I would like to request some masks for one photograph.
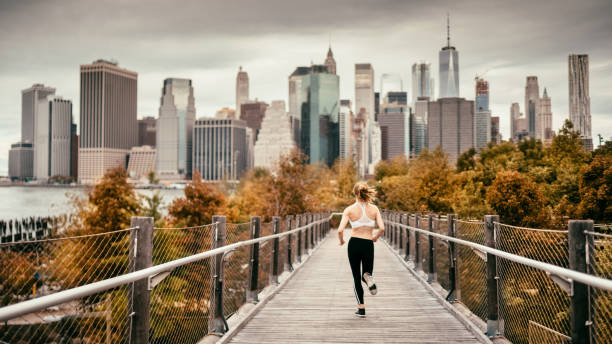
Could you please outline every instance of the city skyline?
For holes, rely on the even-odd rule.
[[[79,66],[100,58],[116,58],[120,67],[138,72],[138,118],[156,114],[159,107],[159,84],[168,76],[194,79],[197,118],[214,116],[216,110],[235,103],[235,72],[240,65],[250,73],[250,97],[267,102],[277,99],[287,100],[287,78],[296,66],[323,62],[329,45],[329,35],[340,78],[340,98],[354,100],[354,63],[370,62],[375,70],[375,91],[380,90],[380,76],[384,73],[400,74],[404,85],[410,85],[410,69],[413,63],[423,60],[431,62],[433,78],[440,82],[437,70],[439,49],[446,44],[446,11],[451,15],[451,42],[460,52],[460,95],[473,100],[473,77],[480,73],[490,83],[491,113],[500,117],[500,130],[505,140],[510,137],[509,108],[513,102],[524,103],[524,79],[529,75],[537,75],[540,88],[546,87],[552,101],[553,129],[557,130],[569,114],[567,57],[571,54],[588,54],[590,66],[590,90],[594,145],[598,143],[597,134],[612,137],[612,105],[606,104],[612,72],[612,43],[607,39],[612,31],[612,25],[607,15],[612,7],[607,1],[591,1],[587,4],[568,3],[551,9],[550,3],[538,3],[528,8],[516,4],[501,6],[476,1],[459,7],[450,3],[445,7],[419,3],[355,4],[355,11],[349,15],[332,18],[333,8],[347,6],[343,0],[327,4],[324,12],[309,4],[290,5],[270,1],[255,11],[222,3],[206,4],[210,20],[195,20],[193,12],[202,4],[188,3],[182,9],[168,8],[156,3],[144,11],[122,4],[126,14],[114,18],[112,23],[102,19],[110,8],[79,2],[62,4],[85,23],[77,31],[60,13],[48,12],[53,3],[0,3],[0,28],[3,46],[0,82],[0,174],[6,174],[9,145],[19,141],[21,106],[20,91],[36,83],[51,85],[66,99],[73,101],[75,122],[79,116]],[[182,16],[183,26],[164,25],[163,29],[152,27],[149,19],[156,14],[169,11]],[[214,18],[231,11],[243,25],[228,25]],[[479,35],[481,25],[487,25],[488,36]],[[570,20],[583,23],[577,27],[565,24]],[[495,19],[488,19],[483,13],[496,13]],[[538,39],[523,40],[527,33]],[[40,22],[44,18],[44,25],[31,25],[33,21]],[[540,22],[545,13],[548,21]]]

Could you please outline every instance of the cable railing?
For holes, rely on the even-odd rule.
[[[574,342],[607,343],[612,336],[612,235],[594,232],[591,221],[570,221],[568,230],[537,229],[507,225],[499,222],[496,216],[486,216],[484,221],[470,221],[458,220],[454,214],[446,217],[447,231],[441,231],[439,225],[444,222],[436,215],[422,215],[384,211],[383,215],[386,226],[385,239],[415,270],[430,282],[440,282],[447,300],[461,303],[482,320],[489,336],[504,336],[514,343],[570,343],[574,337]],[[428,255],[436,264],[423,264],[423,259],[418,256],[422,250],[415,249],[433,240]],[[428,218],[431,225],[422,227],[422,218]],[[446,259],[446,265],[440,265],[439,258]],[[447,253],[444,257],[440,255],[440,248]],[[438,278],[446,274],[449,281]],[[409,242],[400,240],[408,238]]]
[[[288,217],[284,222],[279,217],[262,225],[258,217],[253,217],[248,224],[228,224],[223,216],[213,217],[213,223],[201,226],[177,228],[153,228],[152,218],[133,218],[133,228],[89,237],[65,240],[91,240],[78,245],[64,245],[62,258],[63,262],[82,269],[51,280],[60,286],[49,295],[21,296],[26,291],[18,290],[6,291],[4,278],[0,292],[11,296],[0,310],[0,341],[11,343],[25,342],[48,343],[75,341],[103,343],[196,343],[209,333],[223,334],[227,329],[227,318],[246,302],[257,302],[257,294],[267,285],[276,284],[286,265],[290,268],[318,243],[329,230],[327,214],[305,214]],[[287,252],[295,252],[281,259],[281,238]],[[55,265],[47,267],[49,271],[64,271]],[[113,252],[107,255],[95,255],[99,250]],[[10,275],[3,260],[2,273]],[[59,256],[50,256],[43,261],[51,262]],[[40,257],[54,250],[38,251]],[[0,254],[14,251],[1,247]],[[84,276],[95,276],[94,280],[88,282]],[[107,238],[105,242],[90,242],[101,238]],[[14,279],[25,274],[17,270]],[[59,242],[46,240],[46,245]],[[122,235],[121,240],[110,237]],[[79,255],[98,260],[87,260]],[[106,265],[122,268],[109,269]]]

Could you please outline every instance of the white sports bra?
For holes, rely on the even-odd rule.
[[[367,217],[366,210],[365,206],[362,203],[358,202],[355,204],[357,204],[361,207],[362,211],[362,216],[356,221],[351,221],[349,217],[349,221],[350,223],[352,228],[357,228],[366,226],[369,227],[374,227],[375,225],[375,220],[373,220]]]

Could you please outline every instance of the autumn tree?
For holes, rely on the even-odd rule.
[[[500,221],[507,224],[525,226],[540,227],[548,225],[548,218],[545,209],[545,201],[544,197],[536,184],[525,175],[515,171],[503,171],[498,173],[491,186],[487,188],[486,195],[487,202],[500,217]]]
[[[386,177],[399,176],[407,174],[409,169],[409,161],[407,157],[403,154],[395,157],[388,161],[383,160],[378,163],[375,168],[375,174],[374,179],[377,181],[382,181]]]
[[[612,221],[612,156],[608,156],[601,154],[596,156],[590,164],[582,168],[580,174],[580,190],[581,200],[578,206],[578,215],[584,218],[592,219],[596,221],[608,222]]]

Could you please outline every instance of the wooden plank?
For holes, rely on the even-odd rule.
[[[474,343],[479,341],[463,324],[446,310],[398,261],[383,243],[375,244],[374,275],[379,291],[375,297],[366,292],[365,298],[367,318],[354,317],[357,303],[353,290],[352,279],[346,251],[347,245],[339,247],[335,235],[330,235],[321,243],[321,247],[284,287],[229,342],[234,343],[438,343]]]

